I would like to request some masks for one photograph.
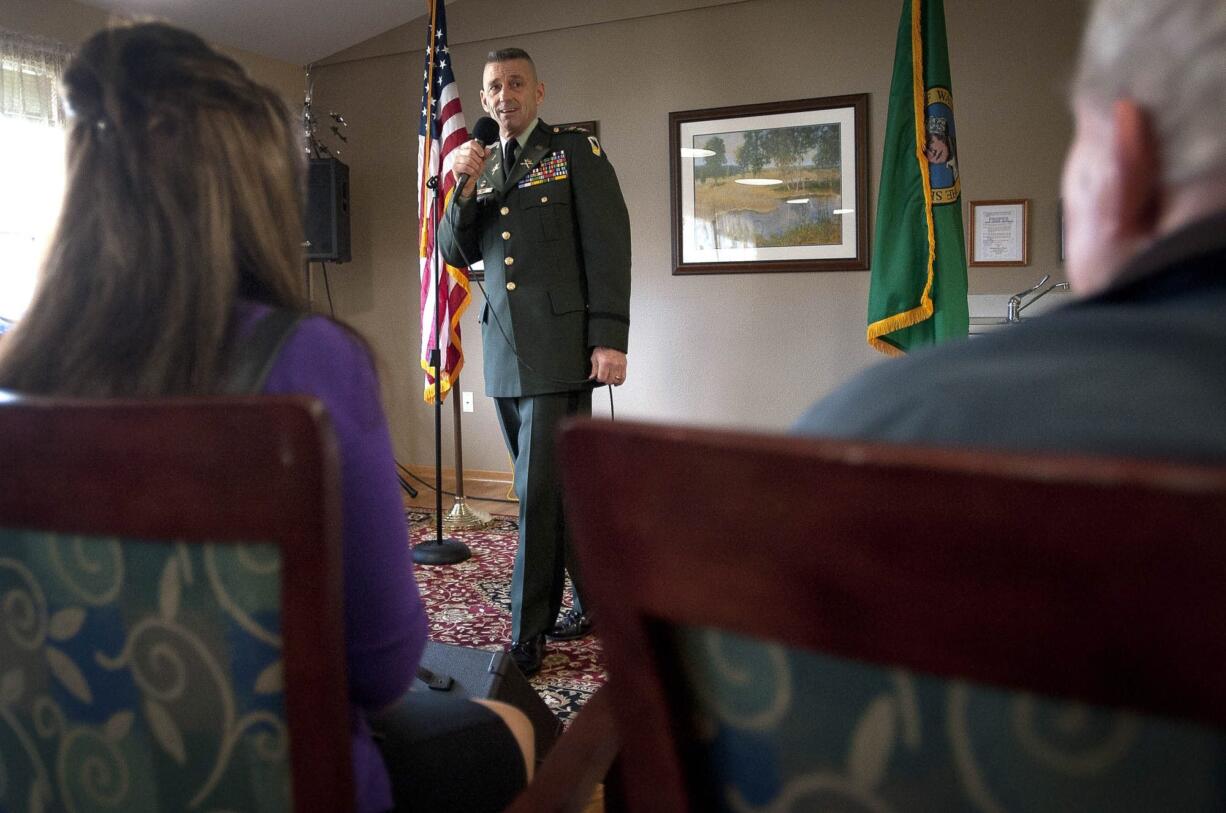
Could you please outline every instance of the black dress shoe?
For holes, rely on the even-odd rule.
[[[592,620],[588,614],[569,609],[561,616],[546,635],[551,640],[575,640],[585,636],[592,630]]]
[[[534,674],[540,670],[545,650],[545,635],[541,634],[521,642],[512,642],[509,651],[511,658],[519,669],[526,677]]]

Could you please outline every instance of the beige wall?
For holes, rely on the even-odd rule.
[[[106,12],[68,0],[5,0],[0,8],[0,27],[10,30],[44,37],[58,41],[73,48],[92,33],[105,25],[108,19]]]
[[[69,0],[4,0],[0,10],[0,28],[39,36],[59,41],[72,49],[92,34],[107,25],[111,17],[107,12]],[[282,61],[234,49],[218,44],[218,48],[240,62],[253,77],[275,89],[296,109],[302,104],[304,83],[302,68]],[[137,13],[139,3],[133,2],[133,12]]]
[[[599,120],[603,142],[617,169],[631,213],[634,259],[629,383],[615,392],[617,417],[783,429],[811,402],[879,358],[864,342],[868,272],[676,277],[671,274],[667,124],[670,111],[849,93],[869,92],[870,211],[875,211],[887,100],[901,3],[897,0],[766,0],[575,5],[557,0],[464,0],[448,7],[452,54],[469,125],[481,114],[477,96],[484,53],[513,44],[531,51],[548,89],[541,113],[547,121]],[[418,20],[335,56],[318,70],[317,96],[349,119],[353,202],[353,263],[331,268],[330,280],[337,313],[368,334],[380,356],[395,444],[402,463],[432,463],[433,410],[422,402],[418,352],[418,275],[415,251],[415,162],[424,21]],[[1046,271],[1063,278],[1057,256],[1056,215],[1060,166],[1072,125],[1063,98],[1081,26],[1083,4],[1049,0],[1020,4],[946,0],[964,199],[1031,198],[1030,266],[1022,269],[970,269],[971,293],[1010,293],[1027,287]],[[462,320],[467,361],[461,389],[476,391],[476,413],[464,416],[465,465],[471,469],[509,469],[491,404],[483,395],[478,314],[482,295],[475,293],[473,306]],[[451,466],[450,408],[445,415],[445,466]],[[610,411],[603,389],[595,399],[597,415]],[[579,6],[596,7],[589,25],[577,16]]]

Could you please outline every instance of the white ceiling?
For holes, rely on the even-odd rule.
[[[210,41],[301,65],[321,59],[423,15],[427,12],[426,0],[261,0],[80,0],[87,5],[120,14],[155,16],[192,30]]]

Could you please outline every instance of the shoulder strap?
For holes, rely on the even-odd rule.
[[[265,381],[282,346],[299,322],[306,316],[302,313],[275,307],[256,324],[248,336],[236,340],[229,371],[223,383],[222,392],[229,395],[256,394],[262,391]]]

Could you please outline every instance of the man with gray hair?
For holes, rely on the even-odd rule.
[[[1073,451],[1219,462],[1226,460],[1226,163],[1226,4],[1221,0],[1098,0],[1091,9],[1072,101],[1077,126],[1063,176],[1068,278],[1079,300],[1066,308],[975,340],[947,345],[878,365],[807,411],[795,428],[804,434],[1022,450]]]

